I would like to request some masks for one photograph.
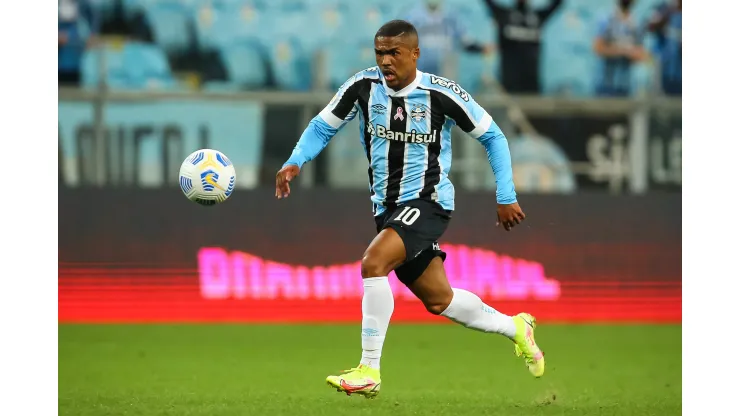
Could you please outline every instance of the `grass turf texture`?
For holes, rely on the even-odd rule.
[[[326,375],[356,365],[360,357],[360,333],[358,325],[333,326],[171,325],[59,325],[59,415],[175,415],[179,416],[274,415],[495,415],[681,415],[681,326],[540,326],[536,339],[547,355],[546,376],[535,380],[513,353],[513,343],[498,335],[478,333],[455,325],[390,325],[382,362],[383,383],[380,395],[374,400],[338,393],[325,384]]]

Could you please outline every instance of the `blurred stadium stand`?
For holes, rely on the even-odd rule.
[[[95,86],[99,81],[99,59],[104,55],[106,59],[106,65],[104,75],[106,81],[111,88],[156,89],[169,89],[177,87],[165,52],[156,45],[134,41],[126,41],[126,42],[106,44],[105,47],[91,50],[84,55],[82,65],[83,83],[87,86]]]
[[[274,89],[303,91],[315,88],[334,89],[359,69],[373,65],[372,36],[384,21],[402,17],[421,0],[383,0],[363,1],[341,0],[99,0],[93,3],[102,23],[101,29],[104,46],[97,50],[88,50],[84,59],[83,86],[92,87],[100,81],[98,58],[104,55],[108,60],[105,78],[112,89],[160,88],[229,91]],[[598,61],[591,47],[598,19],[614,9],[614,0],[568,0],[548,23],[543,34],[543,92],[548,95],[590,96],[593,92],[594,67]],[[497,74],[498,58],[461,52],[454,60],[452,77],[472,92],[482,91]],[[456,11],[473,28],[470,32],[479,42],[495,42],[496,26],[481,0],[445,0],[445,6]],[[634,71],[634,88],[638,93],[651,88],[654,72],[652,65],[647,62]],[[662,0],[638,0],[632,8],[636,21],[643,24],[649,12]],[[534,6],[544,5],[549,0],[531,0]],[[514,0],[499,0],[504,6]],[[648,46],[653,40],[648,36]]]

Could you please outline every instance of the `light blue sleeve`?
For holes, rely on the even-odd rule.
[[[311,121],[301,136],[288,160],[284,163],[283,167],[290,165],[297,165],[300,169],[306,163],[312,160],[324,149],[331,139],[335,136],[339,129],[332,127],[317,114]]]
[[[311,120],[298,141],[292,153],[283,166],[296,165],[300,168],[306,163],[314,159],[328,144],[333,137],[350,121],[357,115],[356,103],[357,97],[355,85],[362,79],[360,72],[344,83],[326,107],[316,116]]]
[[[506,137],[495,122],[492,119],[489,128],[477,140],[483,145],[486,150],[489,162],[495,175],[497,187],[496,191],[497,201],[500,204],[509,204],[517,202],[516,194],[513,179],[513,174],[511,156]]]
[[[465,104],[467,108],[466,114],[470,114],[474,129],[467,133],[482,144],[486,151],[489,162],[496,179],[497,188],[496,192],[497,198],[497,202],[501,204],[509,204],[517,202],[515,188],[513,180],[513,174],[511,156],[507,138],[506,137],[487,111],[480,106],[471,96]]]

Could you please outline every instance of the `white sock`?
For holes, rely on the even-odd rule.
[[[394,309],[394,300],[392,291],[387,276],[383,277],[375,277],[363,279],[364,291],[362,302],[362,330],[361,335],[363,352],[362,353],[361,364],[380,370],[380,361],[382,349],[390,319]]]
[[[502,334],[512,339],[515,335],[517,330],[512,317],[501,313],[489,306],[483,303],[481,299],[476,295],[463,289],[453,288],[453,297],[451,302],[447,308],[442,312],[442,316],[446,317],[453,321],[463,325],[468,328],[484,332],[495,333]]]

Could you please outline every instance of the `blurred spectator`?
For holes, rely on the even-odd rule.
[[[643,46],[643,34],[633,20],[631,14],[632,0],[618,0],[618,9],[601,21],[598,28],[598,33],[594,43],[594,51],[603,59],[597,82],[597,94],[604,96],[626,96],[630,94],[631,87],[632,67],[633,63],[642,61],[648,57]]]
[[[503,7],[497,4],[495,0],[485,0],[498,26],[498,40],[501,53],[501,79],[502,85],[509,93],[527,93],[536,94],[540,93],[540,57],[541,31],[545,23],[561,4],[563,0],[552,0],[548,7],[540,10],[533,10],[527,0],[517,0],[513,8]]]
[[[444,6],[443,0],[424,0],[423,4],[412,10],[406,20],[410,22],[416,27],[419,37],[421,52],[417,65],[421,71],[432,73],[443,76],[448,76],[444,64],[448,61],[450,52],[459,45],[465,50],[470,52],[488,54],[492,53],[494,49],[492,45],[482,45],[468,38],[465,28],[458,16]]]
[[[648,30],[656,34],[657,40],[657,51],[659,58],[663,91],[666,95],[680,96],[682,93],[682,0],[673,0],[657,7],[655,12],[648,23]]]
[[[88,0],[58,0],[58,86],[66,85],[73,86],[79,85],[81,71],[80,67],[83,53],[88,42],[92,40],[92,34],[95,27],[95,21],[93,12]]]

